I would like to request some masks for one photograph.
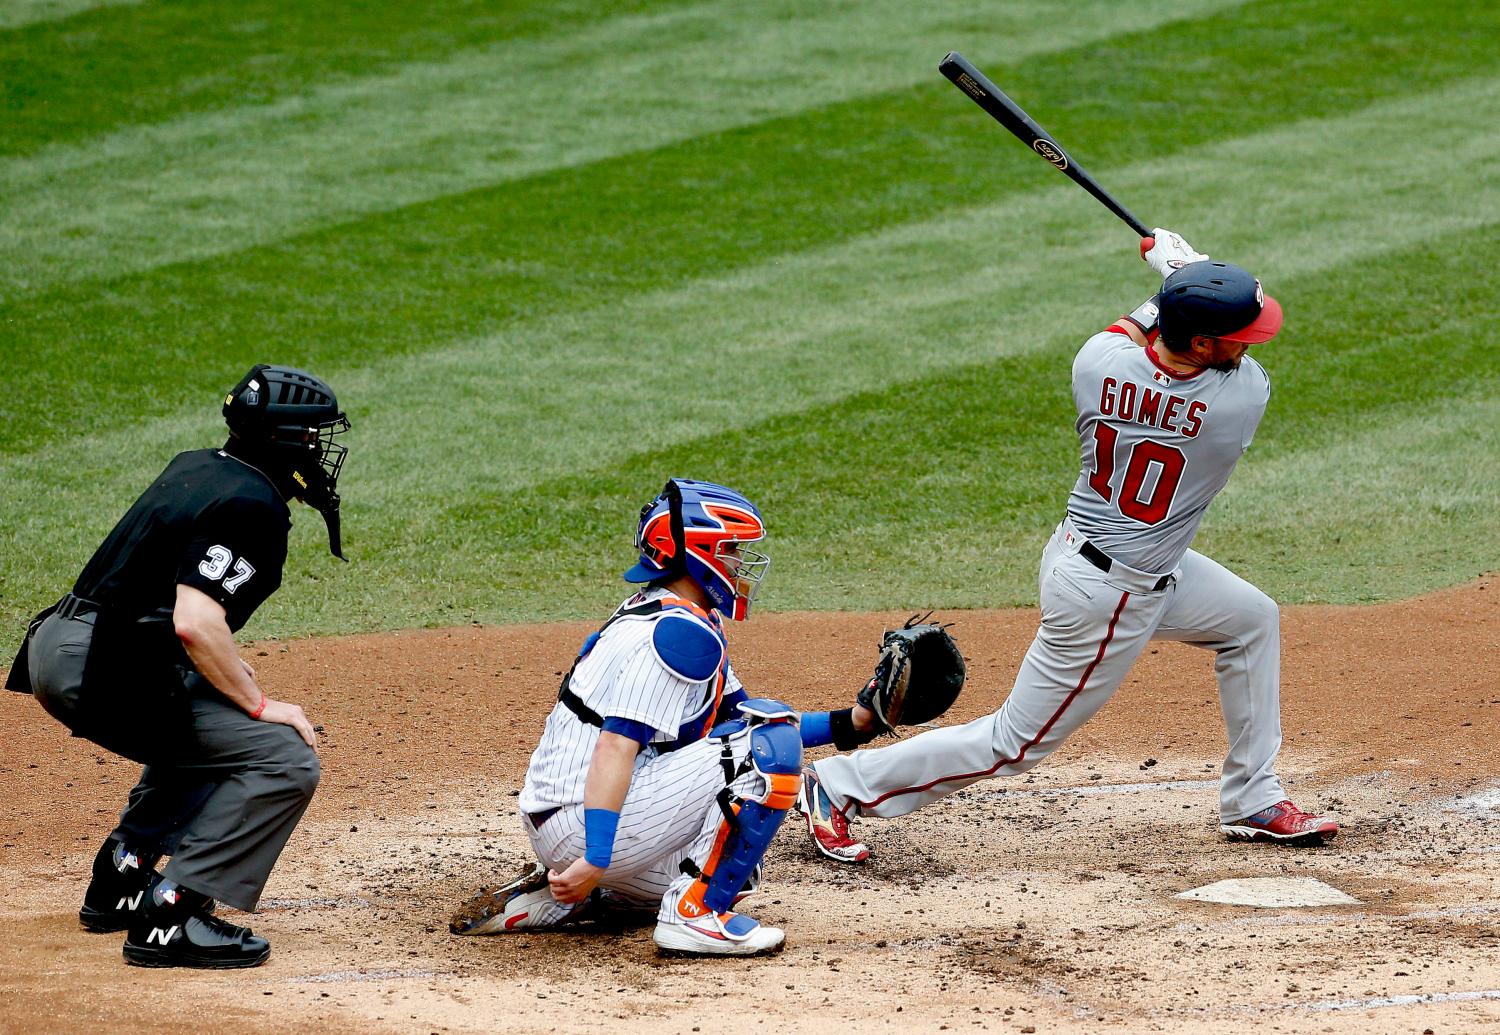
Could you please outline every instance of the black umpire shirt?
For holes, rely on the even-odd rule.
[[[180,453],[126,513],[92,557],[73,587],[73,595],[86,601],[92,630],[73,730],[140,761],[169,760],[181,753],[191,721],[191,662],[176,635],[173,616],[179,583],[197,588],[224,606],[228,627],[236,632],[279,586],[287,552],[290,510],[270,478],[253,466],[221,450],[209,449]],[[28,637],[5,683],[8,689],[31,692],[27,671]]]
[[[95,603],[99,610],[84,677],[85,695],[97,720],[117,726],[150,725],[156,737],[169,741],[186,720],[183,673],[192,667],[172,622],[179,583],[202,591],[225,607],[227,626],[236,632],[280,585],[287,552],[291,512],[270,478],[257,468],[219,449],[205,449],[179,453],[126,513],[91,558],[75,584],[73,594]]]
[[[73,589],[74,595],[92,601],[117,620],[136,622],[160,619],[170,623],[179,583],[197,588],[224,606],[230,631],[239,631],[257,608],[280,586],[291,524],[289,508],[266,473],[218,449],[206,449],[180,453],[120,520],[84,568]]]

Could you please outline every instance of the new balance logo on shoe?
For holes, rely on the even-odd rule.
[[[150,944],[154,942],[158,943],[163,946],[166,946],[179,929],[179,925],[172,925],[170,928],[164,929],[157,927],[152,929],[147,936],[146,943]]]
[[[118,910],[129,910],[133,911],[139,908],[140,903],[144,894],[144,888],[133,896],[129,897],[121,897],[115,908]]]

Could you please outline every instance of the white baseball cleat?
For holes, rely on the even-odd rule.
[[[546,868],[538,864],[533,866],[511,882],[489,891],[483,891],[468,902],[450,919],[450,932],[461,935],[492,935],[534,926],[550,926],[557,922],[549,915],[561,908],[551,895]],[[543,923],[544,918],[551,923]]]
[[[755,956],[777,952],[784,948],[785,936],[781,929],[763,925],[748,916],[732,912],[719,913],[705,912],[696,916],[690,915],[698,908],[685,896],[677,905],[670,920],[659,920],[652,939],[664,953],[699,956]]]

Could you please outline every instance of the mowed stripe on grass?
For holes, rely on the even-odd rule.
[[[361,421],[360,450],[350,471],[349,541],[361,558],[358,572],[322,565],[315,533],[300,533],[299,564],[323,577],[319,588],[271,609],[267,626],[276,630],[418,623],[458,610],[488,618],[587,611],[620,544],[620,504],[669,469],[722,477],[764,493],[784,537],[775,606],[835,606],[853,599],[982,603],[1024,600],[1037,527],[1054,519],[1072,475],[1065,383],[1067,358],[1082,336],[1150,289],[1149,276],[1111,236],[1087,225],[1102,217],[1067,184],[1051,182],[1037,193],[911,225],[595,311],[550,317],[430,355],[332,371]],[[1488,242],[1500,212],[1495,183],[1467,189],[1461,211],[1446,201],[1498,145],[1455,113],[1496,124],[1499,90],[1482,80],[1429,96],[1395,100],[1343,118],[1314,121],[1119,171],[1124,189],[1209,208],[1222,234],[1255,251],[1295,318],[1277,347],[1333,357],[1351,341],[1369,341],[1368,312],[1346,310],[1350,294],[1384,299],[1394,313],[1422,314],[1428,287],[1495,260]],[[196,408],[174,420],[5,463],[6,481],[57,506],[24,515],[24,542],[48,545],[14,561],[19,586],[74,567],[152,462],[213,432],[212,417]],[[1421,114],[1435,125],[1431,157],[1358,147],[1377,129]],[[1368,190],[1409,196],[1395,214],[1371,207],[1320,172],[1337,161]],[[782,454],[763,446],[787,438],[788,427],[823,437],[866,465],[832,465],[816,441]],[[939,564],[889,578],[913,535],[945,543]],[[1442,227],[1463,262],[1414,275],[1423,243]],[[1038,368],[1020,358],[991,380],[941,368],[1045,349]],[[1491,316],[1492,293],[1453,303],[1456,339]],[[1332,422],[1407,401],[1346,390]],[[860,399],[852,425],[841,398],[888,383],[891,369],[918,375],[925,368],[933,377]],[[1339,372],[1352,386],[1382,384],[1392,374],[1387,360]],[[995,429],[974,419],[976,413],[1026,414],[1030,399],[1048,400],[1041,412]],[[1193,178],[1173,179],[1181,171],[1216,174],[1217,194],[1195,199]],[[960,459],[905,447],[918,427]],[[1267,429],[1257,455],[1299,446]],[[939,403],[916,414],[902,405],[910,393]],[[1324,219],[1324,234],[1309,236],[1307,212]],[[1457,369],[1479,367],[1478,358],[1454,353]],[[1378,261],[1392,247],[1418,245],[1417,251]],[[1039,226],[1051,242],[1043,253],[1032,243]],[[324,591],[344,604],[319,613]],[[1315,325],[1325,304],[1342,318]],[[1295,314],[1307,313],[1318,330],[1302,331]],[[758,455],[766,462],[740,468],[739,455]],[[1289,386],[1278,376],[1278,407]]]
[[[7,0],[0,7],[0,31],[10,30],[47,21],[61,21],[97,7],[119,7],[140,5],[145,0]]]
[[[732,270],[1021,191],[1051,185],[1066,201],[1032,232],[1043,243],[1066,231],[1103,243],[1107,217],[1035,162],[945,83],[935,83],[399,210],[232,256],[172,266],[100,286],[86,284],[0,309],[13,351],[9,371],[26,393],[0,393],[1,452],[23,452],[50,440],[195,405],[273,347],[278,358],[324,370],[367,364],[391,352],[422,352],[557,312],[620,304],[638,294],[695,282],[704,270]],[[1301,22],[1280,7],[1237,22],[1232,48],[1215,18],[1189,21],[1003,69],[1021,96],[1048,97],[1047,119],[1124,193],[1111,168],[1148,155],[1167,155],[1286,121],[1289,112],[1309,117],[1343,114],[1378,96],[1448,82],[1495,59],[1433,17],[1406,28],[1428,40],[1419,60],[1390,33],[1400,19],[1376,7],[1363,26],[1329,4],[1328,17]],[[1206,218],[1220,209],[1212,169],[1195,186],[1205,197],[1206,213],[1175,202],[1182,174],[1168,169],[1145,195],[1132,185],[1127,196],[1145,215]],[[1221,50],[1215,76],[1196,84],[1191,107],[1165,104],[1158,85],[1131,62],[1190,66],[1214,46]],[[1214,244],[1222,249],[1259,236],[1252,218]],[[1278,166],[1274,155],[1257,162],[1269,191],[1296,156]],[[1250,75],[1261,76],[1260,106],[1246,107],[1239,92]],[[109,399],[109,405],[62,411],[50,399]],[[166,364],[174,375],[142,386],[143,373]]]
[[[459,50],[500,41],[562,35],[599,20],[601,6],[592,0],[423,0],[417,3],[289,3],[284,0],[250,0],[141,3],[135,0],[7,0],[0,8],[0,64],[9,71],[0,81],[0,108],[9,114],[0,125],[0,154],[31,154],[49,144],[95,136],[114,127],[167,121],[185,114],[258,104],[296,95],[331,81],[357,79],[413,61],[438,61]],[[667,9],[693,0],[611,0],[610,13],[620,15]]]
[[[30,25],[66,19],[92,9],[138,5],[144,0],[7,0],[0,8],[0,31],[11,30]]]
[[[506,547],[492,569],[496,584],[536,601],[612,591],[590,558],[620,553],[619,502],[666,472],[698,472],[749,488],[771,517],[778,570],[764,600],[770,608],[976,606],[1035,603],[1035,560],[1042,539],[1059,517],[1078,468],[1067,377],[1076,341],[1062,347],[1000,357],[624,460],[522,492],[490,494],[453,506],[436,526],[461,542],[491,535]],[[1486,544],[1500,532],[1500,471],[1472,460],[1492,454],[1496,428],[1476,425],[1492,412],[1500,373],[1482,365],[1492,346],[1473,331],[1500,319],[1500,298],[1494,291],[1455,292],[1440,319],[1421,314],[1429,284],[1454,281],[1500,257],[1492,225],[1291,278],[1282,294],[1290,315],[1288,333],[1258,350],[1273,379],[1272,403],[1251,452],[1203,527],[1202,547],[1285,600],[1354,601],[1405,596],[1471,578],[1495,561]],[[1363,314],[1321,316],[1318,303],[1332,296],[1348,304],[1378,296],[1393,313],[1414,314],[1368,334]],[[1480,372],[1460,381],[1430,377],[1432,349],[1455,368]],[[1333,396],[1344,402],[1343,419],[1317,421]],[[482,610],[491,603],[478,597],[460,605]]]
[[[109,278],[159,265],[233,251],[359,215],[669,143],[934,79],[947,40],[1005,53],[1011,62],[1142,29],[1207,10],[1202,0],[1085,0],[1060,19],[1055,4],[1032,1],[967,10],[883,0],[823,9],[783,0],[748,5],[730,0],[565,23],[555,33],[502,41],[356,78],[342,77],[263,104],[239,104],[134,126],[0,160],[0,186],[14,207],[0,229],[0,300],[9,300],[82,278]],[[364,59],[379,71],[390,61],[377,52]]]

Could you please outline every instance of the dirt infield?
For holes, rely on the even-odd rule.
[[[859,825],[878,853],[865,867],[838,868],[815,859],[790,821],[769,854],[767,886],[746,908],[788,931],[788,949],[770,960],[692,962],[657,958],[648,927],[457,940],[446,932],[448,911],[479,884],[512,873],[526,858],[513,798],[565,662],[592,624],[456,629],[256,644],[246,652],[275,696],[299,702],[326,728],[323,787],[276,870],[254,927],[275,945],[264,968],[232,973],[140,971],[120,962],[120,936],[84,934],[75,918],[90,859],[135,777],[133,767],[67,735],[25,697],[0,694],[8,748],[0,762],[0,852],[6,888],[0,908],[0,1032],[76,1031],[124,1024],[157,1032],[598,1032],[645,1021],[654,1031],[1124,1031],[1471,1032],[1500,1025],[1500,579],[1493,575],[1452,591],[1376,608],[1289,607],[1284,614],[1284,777],[1298,800],[1338,813],[1346,831],[1332,846],[1302,851],[1226,843],[1215,832],[1215,778],[1225,742],[1207,654],[1173,644],[1150,650],[1110,706],[1035,773],[977,786],[907,818]],[[904,615],[764,615],[733,631],[737,669],[754,690],[810,707],[842,706],[870,661],[880,630]],[[1033,611],[951,613],[972,677],[953,722],[995,709],[1035,628]],[[1181,901],[1176,894],[1226,877],[1313,876],[1357,898],[1359,904],[1276,910]]]

